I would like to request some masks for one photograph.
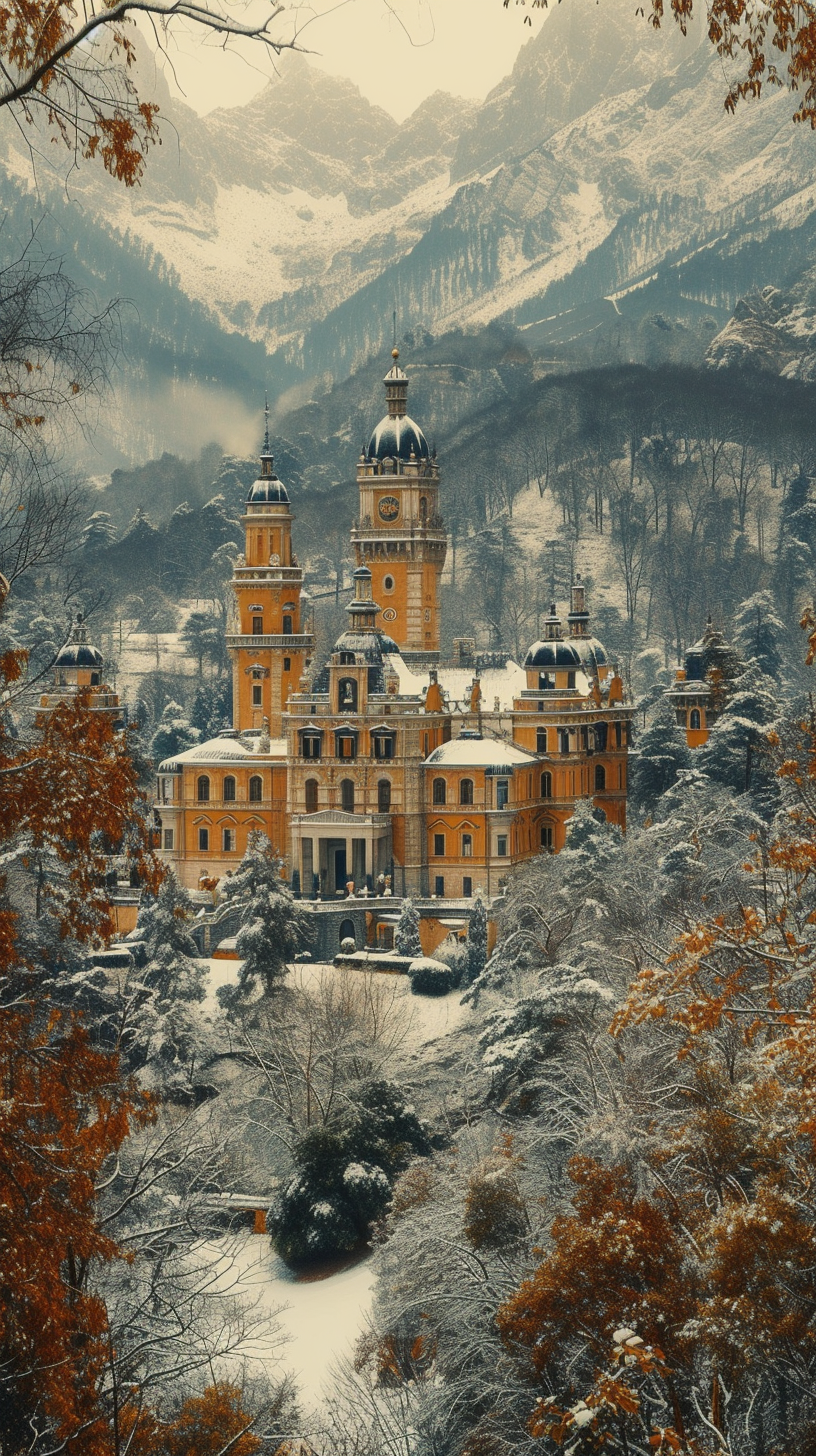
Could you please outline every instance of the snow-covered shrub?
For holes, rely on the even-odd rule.
[[[448,967],[454,975],[455,979],[453,984],[458,986],[463,979],[467,980],[467,971],[469,963],[469,956],[467,944],[451,938],[447,940],[435,949],[433,959]]]
[[[441,996],[453,989],[456,983],[454,969],[437,960],[423,957],[419,957],[410,963],[408,971],[412,993],[433,996]]]
[[[372,1224],[385,1213],[391,1197],[391,1180],[414,1156],[427,1154],[431,1149],[424,1128],[397,1088],[387,1083],[373,1082],[362,1088],[355,1106],[342,1120],[328,1126],[310,1127],[294,1148],[295,1173],[269,1211],[268,1227],[280,1255],[291,1264],[306,1263],[352,1251],[367,1238]]]
[[[343,938],[340,944],[340,949],[342,953],[347,955],[355,953],[356,948],[356,942],[354,938],[349,936]]]

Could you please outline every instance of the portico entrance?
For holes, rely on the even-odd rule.
[[[352,880],[358,892],[365,886],[369,877],[373,881],[388,869],[391,857],[391,825],[389,815],[360,815],[334,810],[323,810],[310,815],[292,816],[292,863],[300,868],[302,893],[311,897],[317,877],[319,895],[332,897],[345,892],[347,883]]]

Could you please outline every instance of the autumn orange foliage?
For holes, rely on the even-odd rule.
[[[111,931],[109,909],[98,886],[104,861],[98,842],[99,831],[116,845],[125,835],[149,882],[156,882],[156,870],[135,814],[138,790],[126,745],[104,714],[94,714],[81,700],[54,713],[20,738],[12,736],[5,716],[0,719],[0,851],[19,877],[12,897],[6,880],[0,878],[0,1452],[28,1451],[38,1432],[66,1442],[84,1456],[107,1456],[110,1446],[96,1400],[101,1373],[110,1356],[105,1307],[89,1280],[95,1264],[122,1256],[99,1220],[96,1183],[132,1127],[150,1116],[150,1104],[120,1077],[117,1057],[96,1050],[78,1018],[47,1003],[39,989],[45,974],[53,975],[56,967],[44,963],[44,946],[102,938]],[[15,689],[25,671],[25,654],[13,651],[0,659],[0,699]],[[59,937],[37,937],[30,929],[43,921],[54,923]]]
[[[816,1218],[816,941],[816,720],[801,722],[798,752],[777,743],[780,776],[793,787],[786,832],[758,846],[746,868],[757,892],[729,914],[702,921],[681,937],[669,962],[643,967],[610,1029],[622,1047],[646,1048],[666,1066],[661,1102],[639,1112],[641,1146],[627,1162],[609,1168],[593,1157],[573,1157],[571,1209],[555,1219],[540,1265],[498,1312],[499,1332],[531,1381],[545,1390],[530,1419],[531,1434],[556,1444],[579,1436],[584,1449],[626,1449],[626,1435],[662,1454],[730,1451],[727,1400],[749,1414],[761,1379],[780,1382],[796,1396],[809,1389],[816,1355]],[[656,1421],[653,1396],[660,1386],[671,1420]],[[620,1344],[610,1363],[610,1343],[621,1325],[637,1345]],[[646,1382],[653,1399],[640,1400]]]

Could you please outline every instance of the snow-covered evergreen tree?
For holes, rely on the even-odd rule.
[[[467,934],[467,949],[468,955],[465,982],[470,985],[483,972],[487,959],[488,930],[486,906],[481,893],[477,892]]]
[[[779,682],[783,674],[789,633],[784,623],[778,615],[773,594],[768,591],[758,591],[741,603],[735,612],[734,643],[747,661],[754,660],[765,675]]]
[[[633,803],[642,810],[650,813],[658,800],[675,782],[679,773],[691,765],[691,755],[684,732],[678,723],[674,707],[665,697],[658,705],[651,722],[639,740],[636,756],[632,758],[629,774],[630,791]]]
[[[282,864],[264,833],[256,831],[249,835],[246,853],[234,875],[224,882],[224,892],[227,898],[238,902],[243,908],[243,925],[238,935],[236,949],[243,963],[239,972],[237,988],[222,988],[218,995],[222,1004],[230,1010],[261,992],[267,996],[283,981],[289,964],[299,952],[309,948],[313,937],[313,923],[310,914],[293,896],[280,874]]]
[[[773,770],[767,759],[767,731],[778,715],[778,706],[773,691],[773,683],[761,673],[758,667],[750,666],[737,681],[724,712],[714,725],[707,743],[700,749],[696,757],[697,767],[714,781],[728,786],[740,794],[754,788],[769,787],[773,780]]]
[[[413,900],[408,897],[403,900],[398,924],[395,935],[395,949],[399,955],[415,958],[423,955],[420,937],[420,918]]]
[[[151,753],[154,763],[158,764],[167,759],[192,747],[200,741],[200,734],[192,725],[183,707],[176,702],[168,702],[164,709],[151,741]]]
[[[187,927],[195,914],[189,893],[178,881],[172,870],[168,870],[155,899],[145,902],[140,910],[137,927],[144,940],[147,963],[141,979],[156,994],[162,1003],[180,1001],[199,1001],[203,999],[206,971],[198,958],[198,948]]]

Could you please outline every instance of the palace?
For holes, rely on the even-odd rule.
[[[386,413],[358,460],[359,517],[350,534],[357,564],[347,626],[324,663],[315,662],[301,570],[292,546],[292,517],[287,490],[275,473],[267,433],[259,477],[250,490],[243,519],[246,544],[233,578],[236,609],[226,638],[233,665],[233,728],[158,765],[157,811],[163,857],[188,887],[226,875],[240,862],[251,830],[264,830],[283,859],[293,889],[311,899],[375,892],[387,880],[395,895],[457,899],[498,893],[512,865],[564,845],[566,823],[578,799],[590,797],[611,822],[625,826],[630,705],[625,702],[622,681],[601,643],[591,635],[584,587],[575,580],[565,627],[553,604],[543,634],[520,664],[497,652],[478,657],[471,644],[460,644],[457,662],[442,665],[440,591],[448,543],[440,510],[440,469],[420,427],[407,414],[408,382],[395,352],[385,381]]]

